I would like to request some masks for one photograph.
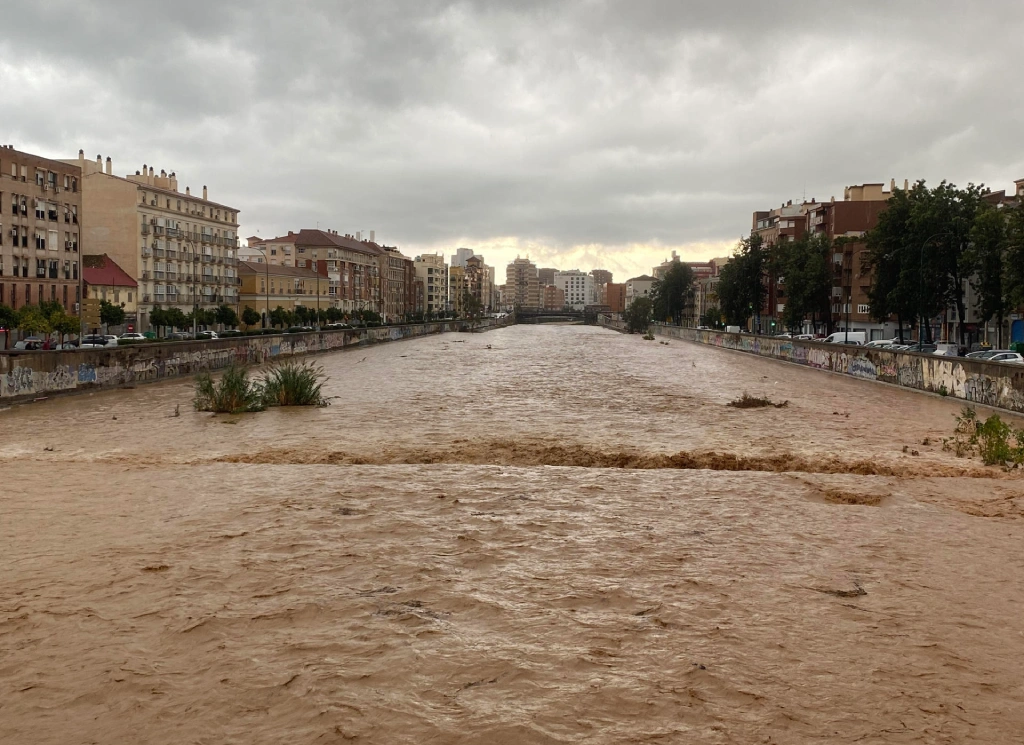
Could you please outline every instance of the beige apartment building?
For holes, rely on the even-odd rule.
[[[0,148],[0,304],[16,308],[45,301],[59,301],[68,313],[77,314],[80,295],[80,217],[82,209],[81,170],[78,166],[19,151],[8,146]]]
[[[300,305],[313,310],[328,308],[328,278],[311,268],[261,264],[243,261],[239,263],[240,287],[240,312],[248,307],[260,313],[264,324],[269,326],[267,306],[271,312],[279,307],[292,312]]]
[[[385,274],[385,250],[372,240],[364,241],[359,237],[330,230],[302,229],[297,232],[289,231],[287,235],[269,239],[249,238],[249,249],[260,251],[271,266],[305,266],[308,260],[326,260],[330,304],[346,312],[368,310],[384,313],[382,278]]]
[[[527,309],[536,309],[541,307],[541,298],[537,267],[527,258],[518,258],[507,265],[504,303],[508,307],[519,307]]]
[[[425,254],[415,258],[415,269],[417,281],[422,282],[424,295],[423,302],[423,310],[435,316],[448,310],[449,267],[444,260],[444,256],[439,254]]]
[[[238,209],[208,200],[207,186],[202,188],[202,196],[192,195],[189,187],[180,193],[176,175],[145,166],[134,174],[123,177],[113,175],[111,159],[88,161],[80,150],[78,161],[64,161],[81,169],[82,208],[86,218],[82,233],[91,253],[106,254],[138,281],[138,330],[149,330],[149,315],[154,308],[178,308],[187,313],[195,307],[211,309],[222,303],[237,309],[239,285],[236,253],[237,249]]]

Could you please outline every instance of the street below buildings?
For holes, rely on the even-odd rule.
[[[1024,478],[942,451],[962,403],[696,344],[645,340],[599,327],[556,325],[513,326],[478,334],[449,333],[319,356],[332,406],[228,416],[193,412],[190,379],[62,398],[0,411],[0,743],[580,743],[997,743],[1018,741],[1024,729],[1024,582]],[[787,405],[744,410],[726,405],[746,393]]]

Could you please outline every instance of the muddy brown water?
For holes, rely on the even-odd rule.
[[[188,380],[48,401],[0,413],[0,743],[68,743],[1007,743],[1024,741],[1024,588],[1024,480],[941,451],[959,403],[678,341],[666,345],[587,326],[520,326],[477,335],[450,334],[322,356],[333,406],[221,417],[191,411]],[[745,392],[789,403],[785,408],[735,409],[725,405]]]

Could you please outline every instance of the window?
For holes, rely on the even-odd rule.
[[[41,200],[36,200],[35,205],[35,215],[36,219],[45,219],[46,215],[46,205],[45,201]]]
[[[25,284],[25,304],[31,304],[31,284]]]
[[[57,260],[48,260],[48,278],[53,279],[58,279],[58,273],[59,265]]]
[[[46,241],[45,234],[36,231],[35,238],[35,246],[37,250],[45,250],[46,246]]]
[[[42,259],[36,259],[36,278],[44,278],[46,275],[46,260]],[[40,299],[42,296],[42,292],[40,292]]]

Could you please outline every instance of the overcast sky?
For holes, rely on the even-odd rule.
[[[305,227],[369,231],[410,255],[470,246],[499,268],[518,254],[558,268],[611,268],[619,281],[649,269],[674,251],[693,259],[725,254],[750,227],[750,213],[792,199],[841,197],[846,184],[922,178],[982,182],[999,190],[1024,177],[1024,88],[1020,53],[1024,31],[1024,1],[971,3],[934,0],[841,3],[542,0],[455,2],[432,0],[103,2],[49,0],[5,4],[0,22],[0,142],[51,157],[112,156],[116,174],[134,173],[144,163],[178,173],[180,187],[209,185],[210,198],[241,210],[242,235],[272,236]]]

